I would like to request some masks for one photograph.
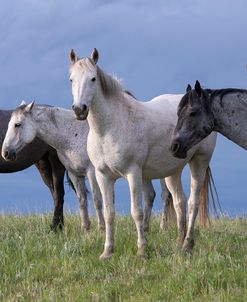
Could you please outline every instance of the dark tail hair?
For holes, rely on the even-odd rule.
[[[210,225],[210,213],[209,215],[210,209],[211,209],[217,218],[218,217],[222,214],[222,209],[219,200],[218,194],[216,188],[211,171],[210,167],[208,165],[205,176],[203,187],[201,192],[199,210],[198,217],[199,215],[199,223],[202,228],[206,227],[209,222]],[[216,201],[214,196],[214,195],[216,196]],[[209,199],[209,194],[211,198]],[[218,212],[219,209],[220,215]]]

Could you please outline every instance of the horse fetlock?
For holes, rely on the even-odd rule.
[[[182,248],[182,252],[185,253],[191,253],[195,243],[194,242],[194,238],[185,238]]]
[[[104,251],[100,256],[100,260],[106,260],[111,258],[114,252],[114,248],[113,245],[107,245],[109,246],[105,246]]]
[[[144,246],[138,247],[137,254],[138,257],[142,257],[141,258],[146,256],[146,245],[142,245]]]
[[[160,228],[161,230],[165,230],[167,227],[167,215],[163,213],[162,214],[160,221]]]
[[[144,222],[144,227],[143,226],[144,232],[149,232],[150,226],[149,227],[149,222],[145,222],[147,223]]]
[[[150,223],[150,215],[144,215],[143,224],[143,226],[144,232],[148,232],[149,231]]]
[[[87,222],[82,222],[81,226],[83,230],[88,231],[89,231],[91,227],[91,223],[89,219]]]
[[[99,220],[98,223],[98,229],[104,231],[105,231],[105,227],[106,229],[105,224],[104,219],[103,221]]]

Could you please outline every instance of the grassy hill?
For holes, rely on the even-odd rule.
[[[132,301],[235,301],[247,301],[247,219],[241,218],[232,220],[225,218],[213,221],[211,227],[204,231],[196,230],[196,245],[192,256],[185,257],[179,253],[176,244],[176,226],[171,226],[165,231],[159,231],[158,217],[152,217],[151,232],[147,236],[149,242],[146,259],[139,259],[136,255],[136,236],[134,224],[130,217],[116,217],[116,249],[114,257],[109,261],[103,262],[98,259],[103,248],[104,234],[96,229],[95,220],[89,233],[81,232],[79,216],[73,215],[66,215],[66,227],[63,232],[56,234],[47,231],[51,216],[0,216],[0,301]]]

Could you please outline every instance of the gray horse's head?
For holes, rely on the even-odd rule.
[[[211,110],[210,93],[206,90],[202,89],[199,81],[196,81],[195,86],[193,90],[189,84],[187,88],[187,93],[183,97],[180,102],[177,113],[178,119],[172,138],[171,147],[171,151],[175,157],[181,158],[185,158],[187,155],[187,151],[211,133],[213,129],[214,120]]]
[[[12,112],[11,118],[9,122],[8,127],[2,147],[2,153],[1,151],[2,157],[6,160],[10,161],[14,161],[17,159],[17,155],[25,146],[33,141],[36,135],[36,129],[32,122],[31,114],[34,102],[27,105],[23,103]]]

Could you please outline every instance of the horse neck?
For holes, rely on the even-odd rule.
[[[66,135],[67,131],[66,130],[67,121],[66,123],[66,114],[60,108],[50,107],[34,107],[33,112],[33,119],[37,126],[37,137],[44,141],[46,143],[51,146],[57,150],[63,149],[67,146],[69,146],[69,135]]]
[[[245,92],[229,93],[221,97],[216,95],[216,96],[211,98],[212,104],[211,106],[214,117],[214,125],[215,125],[213,130],[217,131],[239,145],[246,149],[247,149],[247,143],[246,139],[247,131],[246,115],[247,111],[247,91]]]
[[[90,130],[92,130],[101,136],[105,134],[107,130],[112,128],[117,114],[118,116],[120,111],[122,112],[120,108],[121,104],[120,100],[121,96],[122,95],[114,97],[113,96],[105,97],[100,88],[98,88],[93,100],[89,111],[88,120]]]

